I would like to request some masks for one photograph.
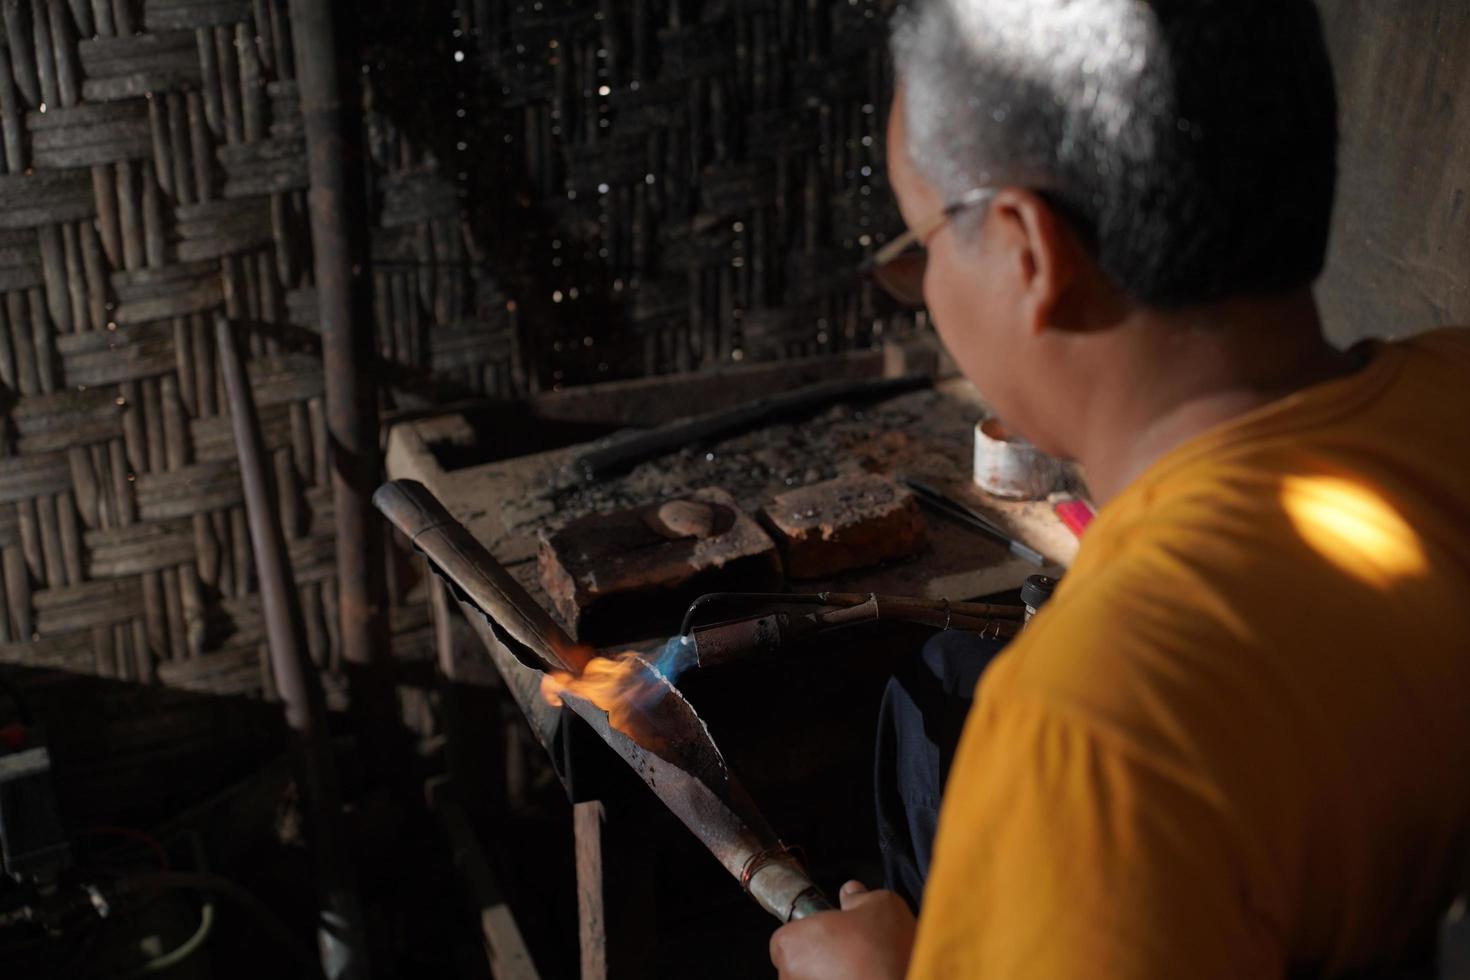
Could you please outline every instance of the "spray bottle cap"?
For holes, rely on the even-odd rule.
[[[1048,576],[1037,574],[1028,577],[1020,590],[1020,597],[1023,604],[1033,610],[1038,610],[1050,599],[1057,584],[1058,580]]]

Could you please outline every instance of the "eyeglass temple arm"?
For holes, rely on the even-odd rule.
[[[892,260],[909,248],[914,242],[923,240],[956,215],[983,202],[994,195],[996,191],[990,188],[980,188],[968,192],[921,224],[904,232],[880,248],[860,265],[860,271],[867,272]]]

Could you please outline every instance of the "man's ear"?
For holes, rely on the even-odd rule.
[[[1002,243],[1014,264],[1013,269],[1021,298],[1024,322],[1029,333],[1039,334],[1050,328],[1070,329],[1079,297],[1075,295],[1082,258],[1080,244],[1071,230],[1046,201],[1033,191],[1008,187],[1000,192],[992,206],[989,220],[998,222]]]

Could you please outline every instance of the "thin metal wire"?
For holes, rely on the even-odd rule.
[[[805,865],[804,854],[800,848],[789,846],[781,841],[774,845],[760,850],[753,854],[744,862],[740,876],[741,888],[749,895],[751,882],[756,874],[768,864],[786,858],[792,859],[799,867]]]

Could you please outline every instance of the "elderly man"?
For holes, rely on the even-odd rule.
[[[1051,452],[1079,460],[1102,510],[1056,595],[1024,634],[985,668],[944,785],[931,866],[916,839],[923,890],[918,922],[901,896],[849,883],[836,910],[781,928],[771,954],[783,977],[1161,978],[1335,976],[1414,964],[1431,948],[1434,924],[1465,881],[1470,795],[1470,336],[1450,330],[1340,351],[1325,342],[1311,288],[1324,263],[1335,180],[1335,94],[1319,21],[1309,0],[917,0],[897,19],[893,44],[900,85],[891,116],[888,163],[911,245],[876,271],[895,293],[922,299],[958,364],[1010,426]]]

